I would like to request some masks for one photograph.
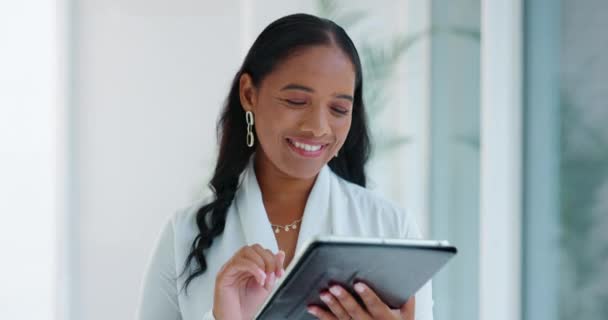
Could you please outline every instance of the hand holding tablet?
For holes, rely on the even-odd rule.
[[[314,319],[312,315],[308,313],[307,306],[312,305],[318,306],[328,312],[332,312],[328,304],[321,300],[320,294],[334,288],[342,288],[346,293],[357,301],[362,308],[366,305],[356,291],[354,285],[360,282],[391,309],[398,309],[406,303],[409,297],[415,293],[457,253],[456,248],[443,241],[366,238],[353,238],[329,236],[315,238],[295,257],[293,262],[287,270],[285,276],[281,278],[257,313],[256,319]]]

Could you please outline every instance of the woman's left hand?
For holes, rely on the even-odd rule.
[[[321,293],[321,299],[329,308],[331,312],[326,311],[317,306],[309,306],[308,311],[319,319],[324,320],[369,320],[373,319],[378,320],[414,320],[415,301],[415,297],[411,298],[397,310],[390,309],[369,287],[362,283],[356,283],[355,289],[364,302],[366,309],[359,305],[356,299],[346,290],[338,285],[334,285],[326,292]]]

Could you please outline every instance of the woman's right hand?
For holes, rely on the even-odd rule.
[[[222,266],[216,278],[214,294],[213,316],[219,320],[231,319],[240,320],[248,320],[253,318],[258,309],[270,293],[277,279],[283,276],[284,272],[283,264],[285,259],[285,254],[282,250],[275,254],[259,245],[255,244],[251,246],[244,246],[230,259]]]

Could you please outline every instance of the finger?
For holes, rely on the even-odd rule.
[[[278,277],[282,277],[284,274],[284,264],[286,255],[284,251],[280,250],[277,254],[275,259],[277,263],[277,275]]]
[[[270,272],[267,277],[264,286],[265,289],[269,291],[274,287],[276,280],[276,276],[274,272]]]
[[[273,286],[276,280],[276,276],[271,278],[270,276],[275,274],[272,272],[266,272],[266,263],[264,259],[254,250],[250,248],[250,250],[245,251],[240,258],[249,260],[256,264],[261,271],[265,274],[265,281],[262,285],[268,290]]]
[[[352,318],[361,319],[371,319],[371,317],[359,304],[350,293],[338,285],[333,285],[329,290],[334,297],[338,300],[341,305]]]
[[[331,313],[326,311],[319,307],[315,306],[309,306],[307,309],[308,312],[314,316],[321,320],[336,320],[339,318],[337,318]]]
[[[266,270],[265,261],[262,256],[259,255],[258,252],[251,247],[247,247],[242,253],[241,256],[250,260],[251,260],[258,265],[261,269],[265,271]]]
[[[264,259],[265,270],[266,273],[274,272],[275,267],[276,263],[275,262],[275,258],[271,251],[265,249],[261,246],[258,244],[256,244],[250,247]]]
[[[237,257],[227,266],[226,271],[228,274],[233,273],[247,273],[253,276],[260,285],[264,285],[267,276],[263,269],[260,268],[257,264],[250,260],[243,257]]]
[[[391,315],[391,311],[389,307],[381,300],[373,290],[363,283],[359,282],[354,285],[355,292],[356,291],[362,299],[368,311],[373,318],[386,318]]]
[[[320,294],[321,299],[330,310],[336,318],[341,320],[344,319],[350,319],[351,317],[348,312],[344,309],[340,302],[331,294],[325,291]]]
[[[270,266],[271,272],[275,274],[274,275],[278,277],[280,269],[281,269],[278,252],[277,254],[274,254],[271,250],[267,249],[265,249],[265,251],[270,258],[272,263]]]
[[[411,296],[404,305],[402,305],[399,311],[400,311],[401,318],[407,320],[412,320],[414,319],[415,311],[415,296]]]
[[[267,290],[271,290],[274,286],[276,282],[278,272],[276,270],[277,260],[274,254],[269,250],[264,248],[258,244],[251,246],[251,255],[255,255],[257,260],[262,259],[264,265],[263,267],[266,273],[266,281],[264,284],[264,288]]]

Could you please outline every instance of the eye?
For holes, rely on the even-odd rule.
[[[283,99],[283,101],[287,102],[288,104],[293,105],[299,106],[307,104],[307,101],[303,100],[284,99]]]
[[[332,107],[331,109],[336,113],[342,116],[347,115],[349,112],[349,110],[345,108],[341,107]]]

